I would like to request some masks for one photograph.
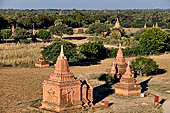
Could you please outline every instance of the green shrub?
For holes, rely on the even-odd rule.
[[[168,26],[167,28],[170,29],[170,23],[169,21]]]
[[[136,31],[136,33],[134,34],[134,38],[135,40],[139,40],[140,39],[140,35],[144,33],[147,29],[143,29]]]
[[[87,59],[98,59],[105,58],[107,56],[106,49],[104,46],[102,41],[97,41],[95,42],[91,42],[85,43],[79,46],[80,52],[85,55]]]
[[[46,41],[50,39],[51,37],[51,35],[49,31],[48,30],[44,30],[42,29],[40,30],[36,33],[36,35],[37,37],[43,39],[41,40]]]
[[[152,53],[164,53],[170,46],[170,40],[168,39],[167,32],[165,31],[160,30],[162,29],[156,28],[151,28],[153,29],[149,29],[140,36],[139,45],[145,50],[143,51],[148,51]]]
[[[138,74],[144,76],[142,75],[147,75],[148,76],[152,74],[156,74],[159,68],[159,66],[153,59],[149,58],[141,57],[140,57],[136,58],[136,59],[132,61],[132,67],[134,71]]]
[[[15,33],[13,37],[16,43],[19,42],[27,42],[27,38],[31,36],[32,35],[28,32],[26,31],[28,30],[18,27],[16,28],[14,33]]]
[[[143,51],[143,49],[139,46],[135,47],[132,47],[122,48],[123,53],[125,57],[133,57],[141,55],[149,55],[149,52]],[[107,56],[110,58],[115,58],[117,54],[118,48],[109,48],[107,51]]]
[[[54,63],[55,63],[60,53],[61,47],[62,44],[64,46],[63,50],[64,48],[64,53],[67,58],[69,63],[71,63],[78,62],[81,58],[82,55],[77,53],[79,52],[78,51],[76,47],[77,47],[76,45],[70,42],[59,40],[52,43],[52,44],[46,47],[42,47],[43,49],[41,52],[44,56],[46,60],[51,62]]]
[[[87,30],[85,31],[87,35],[88,34],[96,34],[97,35],[103,33],[101,32],[106,32],[110,31],[109,27],[108,26],[104,24],[99,22],[100,21],[96,21],[96,22],[90,25],[89,26]]]
[[[9,39],[11,37],[12,33],[11,29],[5,29],[1,30],[1,35],[3,39]]]

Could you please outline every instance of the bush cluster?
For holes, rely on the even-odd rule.
[[[152,74],[156,74],[159,68],[159,66],[153,59],[149,58],[141,57],[137,57],[136,59],[132,61],[132,66],[133,70],[137,73],[136,74],[143,76],[143,75],[147,75],[147,76]]]

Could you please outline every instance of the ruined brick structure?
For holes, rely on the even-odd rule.
[[[64,55],[63,50],[63,46],[61,46],[61,50],[60,55],[57,60],[55,68],[53,73],[51,73],[49,80],[45,80],[43,83],[43,97],[42,106],[39,108],[42,108],[50,110],[59,112],[65,110],[73,109],[82,107],[91,106],[93,102],[93,87],[89,84],[88,80],[81,81],[81,80],[75,78],[73,74],[70,72],[68,63],[66,58]]]
[[[121,50],[121,45],[120,43],[119,47],[115,62],[114,61],[111,67],[111,69],[109,69],[108,73],[112,74],[113,78],[120,79],[123,74],[124,74],[126,70],[127,64],[123,55],[122,48]]]
[[[132,71],[131,71],[129,63],[128,62],[128,66],[127,66],[125,74],[123,74],[120,80],[120,83],[116,84],[115,87],[115,94],[126,96],[135,95],[139,95],[141,93],[141,89],[140,85],[137,84],[136,82],[137,82],[135,78],[132,77]]]
[[[49,67],[49,62],[46,62],[43,56],[44,55],[40,55],[40,56],[36,62],[35,61],[35,66],[40,67]]]

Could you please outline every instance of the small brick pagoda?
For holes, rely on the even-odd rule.
[[[144,28],[147,28],[147,26],[145,22]]]
[[[43,55],[40,55],[40,56],[36,62],[35,61],[35,66],[40,67],[49,67],[49,62],[45,61],[45,57],[44,59]]]
[[[155,28],[159,28],[158,23],[156,21]]]
[[[113,28],[120,29],[122,28],[120,25],[118,18],[117,18],[116,22]]]
[[[75,79],[74,75],[70,72],[69,67],[67,60],[67,59],[64,55],[63,50],[63,46],[61,46],[61,50],[60,55],[57,60],[56,65],[54,71],[50,76],[49,80],[45,80],[43,83],[43,99],[41,108],[49,110],[58,112],[62,111],[67,110],[84,107],[91,106],[93,102],[93,87],[89,84],[88,80],[80,81],[82,80],[76,79]]]
[[[12,36],[14,36],[15,35],[14,31],[15,33],[15,29],[14,24],[10,25],[12,26],[11,30],[12,28]]]
[[[129,62],[128,61],[128,66],[127,66],[125,74],[124,73],[120,80],[120,83],[116,84],[115,87],[115,94],[121,95],[125,96],[138,95],[141,93],[141,89],[140,84],[139,86],[136,82],[138,81],[136,79],[132,77],[132,72],[130,68]]]
[[[113,78],[120,79],[123,74],[124,74],[126,70],[127,64],[123,55],[122,48],[121,49],[121,45],[120,43],[116,58],[116,61],[114,62],[113,63],[111,67],[111,68],[108,73],[112,74]]]

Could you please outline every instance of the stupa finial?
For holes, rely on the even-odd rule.
[[[63,45],[61,45],[61,49],[60,54],[61,57],[64,56],[63,47]]]

